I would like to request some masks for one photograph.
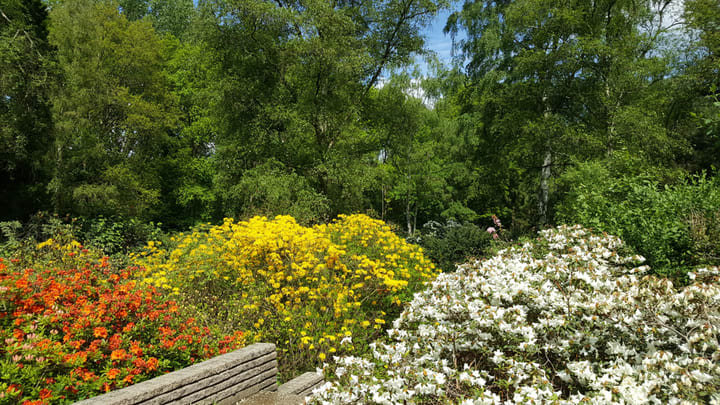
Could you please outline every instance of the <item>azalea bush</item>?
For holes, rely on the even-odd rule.
[[[177,304],[168,300],[153,287],[139,283],[134,279],[137,268],[116,269],[103,257],[85,248],[79,242],[50,239],[36,246],[34,254],[23,258],[0,258],[0,339],[5,346],[0,355],[0,403],[42,404],[47,403],[69,403],[129,385],[243,346],[245,338],[239,331],[223,337],[213,335],[209,329],[199,326],[195,320],[179,316]]]
[[[188,312],[201,315],[200,321],[212,329],[223,330],[247,330],[254,341],[274,342],[278,345],[282,378],[291,377],[298,372],[314,368],[331,355],[363,350],[366,344],[379,336],[388,322],[400,313],[403,304],[437,274],[433,264],[424,256],[421,248],[407,243],[393,233],[386,224],[363,215],[342,216],[331,224],[306,227],[298,224],[291,216],[279,216],[274,219],[255,217],[239,223],[227,218],[220,226],[202,226],[189,233],[176,236],[171,248],[152,242],[134,260],[146,269],[143,283],[156,287],[175,297]]]
[[[618,403],[639,404],[720,403],[720,286],[719,268],[704,268],[691,273],[692,284],[678,290],[670,280],[648,275],[649,267],[639,265],[643,258],[625,255],[622,240],[608,235],[594,235],[579,226],[545,230],[533,242],[503,250],[491,259],[465,264],[454,273],[441,274],[426,291],[418,293],[389,330],[387,337],[372,344],[372,355],[338,357],[323,369],[329,381],[315,393],[311,404],[369,403],[374,404],[437,404]]]

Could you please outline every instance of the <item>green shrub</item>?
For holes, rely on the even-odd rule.
[[[329,202],[327,198],[313,189],[306,178],[286,168],[282,163],[272,159],[262,164],[244,172],[240,180],[220,179],[219,184],[233,183],[219,190],[225,209],[225,216],[234,217],[249,218],[255,216],[264,216],[289,215],[295,218],[300,224],[310,224],[321,223],[328,219],[329,207]]]
[[[127,264],[127,254],[143,247],[149,240],[166,242],[167,238],[166,234],[160,229],[160,224],[148,223],[135,218],[126,218],[118,216],[108,218],[101,216],[93,218],[72,218],[68,216],[62,217],[44,212],[39,212],[23,224],[18,221],[0,222],[0,255],[7,257],[13,256],[30,257],[36,254],[34,248],[36,244],[51,238],[65,241],[76,240],[82,240],[84,244],[113,258],[113,262],[121,266]]]
[[[621,238],[636,251],[646,257],[648,263],[657,274],[680,279],[684,278],[689,267],[704,264],[717,263],[720,255],[720,181],[717,176],[708,178],[704,175],[683,177],[677,184],[662,184],[649,176],[631,176],[613,177],[605,167],[598,163],[587,163],[569,171],[560,182],[568,189],[564,200],[557,204],[556,219],[558,223],[579,224],[616,235]]]
[[[78,233],[80,238],[85,241],[88,245],[101,250],[106,254],[111,255],[126,254],[131,251],[142,247],[149,241],[166,240],[165,236],[159,224],[151,222],[147,223],[134,218],[113,217],[109,218],[100,216],[96,218],[84,218],[80,219],[81,226]]]
[[[413,237],[411,242],[419,244],[425,249],[426,255],[444,271],[454,271],[456,264],[465,262],[468,258],[482,256],[492,244],[492,235],[482,228],[470,223],[458,223],[451,220],[444,224],[432,220],[424,225],[420,235]]]

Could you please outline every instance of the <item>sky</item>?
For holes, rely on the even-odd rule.
[[[432,22],[423,32],[426,38],[426,48],[436,53],[438,57],[445,65],[450,66],[452,61],[452,40],[449,34],[444,34],[443,31],[449,15],[453,12],[459,10],[462,6],[462,2],[457,1],[453,1],[451,9],[445,10],[439,13]],[[426,75],[428,70],[426,65],[419,57],[417,61],[421,66],[421,72]],[[462,30],[456,39],[461,39],[465,37]]]
[[[449,34],[447,35],[443,33],[443,29],[446,23],[448,16],[451,14],[452,10],[446,10],[439,13],[434,20],[431,25],[424,33],[427,38],[426,44],[428,48],[436,52],[442,61],[449,64],[451,57],[451,53],[452,41]]]

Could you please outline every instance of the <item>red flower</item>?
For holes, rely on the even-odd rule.
[[[141,348],[137,342],[133,342],[131,345],[130,350],[130,352],[134,355],[138,357],[142,356],[143,352],[142,348]]]
[[[109,339],[109,347],[111,350],[115,350],[119,348],[122,343],[122,339],[120,335],[116,334]]]
[[[23,331],[19,329],[15,329],[13,332],[13,337],[17,340],[21,342],[24,336],[24,332]]]

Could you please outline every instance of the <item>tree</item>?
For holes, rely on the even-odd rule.
[[[44,184],[47,180],[48,170],[45,159],[52,141],[52,126],[47,87],[54,77],[52,67],[54,52],[47,39],[47,11],[41,0],[22,1],[18,0],[7,0],[0,5],[0,203],[3,209],[0,213],[0,220],[23,218],[37,210],[46,208]]]
[[[196,10],[194,6],[193,0],[119,0],[118,3],[120,10],[128,20],[133,21],[145,18],[152,22],[153,26],[157,32],[164,34],[168,33],[178,38],[185,39],[192,25]]]
[[[679,90],[675,93],[673,115],[679,127],[687,131],[694,149],[693,155],[686,164],[694,171],[708,170],[720,166],[720,105],[720,35],[718,27],[720,16],[720,4],[707,0],[690,0],[684,2],[684,10],[685,36],[691,40],[685,54],[685,63],[682,76],[678,78]]]
[[[171,97],[163,72],[163,42],[155,33],[149,22],[141,21],[132,22],[119,12],[118,5],[112,1],[68,0],[54,7],[51,13],[50,41],[57,49],[61,83],[54,90],[52,101],[56,134],[53,159],[54,174],[49,186],[56,212],[71,212],[86,215],[120,213],[129,216],[150,216],[158,204],[162,180],[158,176],[157,164],[166,151],[171,131],[177,121],[176,101]]]
[[[276,159],[287,171],[306,177],[314,189],[332,202],[331,214],[362,209],[368,205],[364,198],[364,190],[370,187],[370,177],[366,175],[368,157],[379,150],[367,133],[365,121],[373,118],[363,116],[363,103],[386,69],[407,63],[413,54],[422,50],[423,43],[419,31],[445,2],[429,0],[346,1],[332,2],[320,0],[298,1],[217,1],[201,2],[205,22],[204,41],[210,46],[220,68],[220,98],[217,110],[222,134],[217,143],[218,170],[224,174],[217,184],[223,190],[240,181],[245,171],[261,165],[269,159]]]
[[[676,153],[684,150],[685,142],[666,130],[661,117],[670,99],[663,97],[664,80],[670,73],[668,61],[663,55],[661,44],[669,27],[662,19],[671,2],[625,1],[574,2],[537,0],[515,1],[467,1],[461,11],[451,15],[446,29],[454,35],[464,29],[468,38],[462,41],[460,59],[469,61],[466,68],[470,81],[460,96],[464,113],[472,124],[466,128],[477,133],[479,138],[477,162],[502,173],[497,186],[515,184],[511,201],[516,219],[540,226],[551,219],[552,179],[574,162],[592,159],[608,159],[619,171],[628,170],[638,171],[671,163]]]

